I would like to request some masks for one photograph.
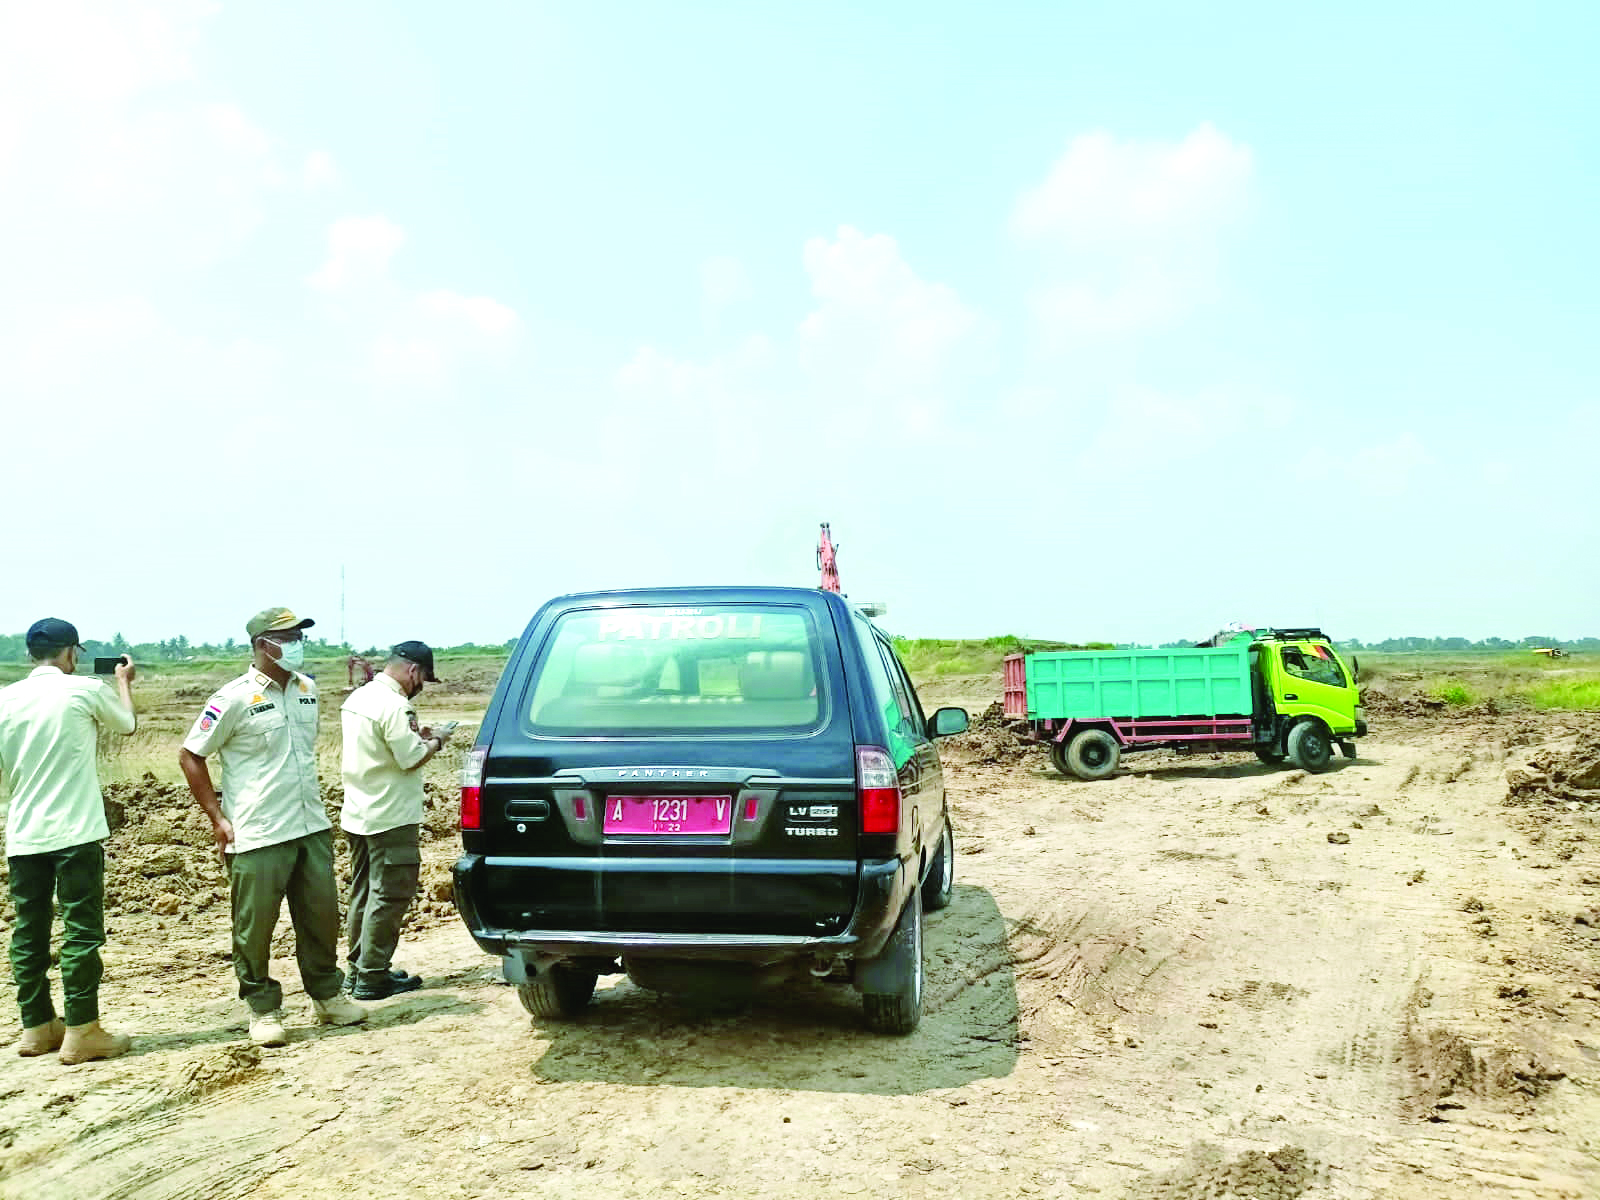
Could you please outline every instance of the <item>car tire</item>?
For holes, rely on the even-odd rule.
[[[875,969],[874,990],[863,990],[864,1017],[867,1028],[872,1032],[891,1035],[907,1035],[916,1028],[922,1015],[924,985],[923,940],[923,913],[920,889],[913,889],[882,953],[872,964]],[[886,981],[890,986],[885,990],[878,990]]]
[[[518,995],[523,1006],[533,1016],[546,1019],[568,1020],[580,1016],[590,1003],[598,978],[598,972],[566,963],[555,963],[539,972],[526,983],[518,985]]]
[[[1310,773],[1319,773],[1328,769],[1332,758],[1332,745],[1330,736],[1325,728],[1317,721],[1309,720],[1296,725],[1291,731],[1287,741],[1288,756],[1294,765]]]
[[[1110,734],[1100,729],[1086,729],[1074,735],[1066,747],[1066,761],[1071,773],[1083,780],[1090,781],[1107,778],[1115,772],[1120,760],[1120,745]]]
[[[1281,765],[1285,760],[1286,756],[1284,753],[1272,748],[1259,746],[1254,748],[1254,752],[1257,758],[1264,764],[1271,766]]]
[[[941,910],[949,906],[953,898],[954,874],[954,859],[953,830],[948,817],[944,822],[938,848],[921,888],[923,908],[925,912]]]

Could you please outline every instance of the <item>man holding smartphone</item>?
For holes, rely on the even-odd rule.
[[[123,656],[114,668],[117,696],[100,680],[76,677],[80,635],[71,623],[53,618],[38,621],[27,631],[26,644],[35,667],[27,677],[0,690],[0,773],[11,787],[5,846],[16,919],[9,950],[23,1027],[17,1053],[27,1058],[58,1051],[66,1065],[119,1056],[128,1050],[132,1039],[101,1028],[97,992],[103,974],[100,948],[104,943],[104,841],[109,835],[96,767],[97,734],[102,728],[128,736],[137,728],[131,688],[136,674],[131,658]],[[52,920],[58,901],[64,930],[60,956],[65,1022],[56,1016],[48,977]]]
[[[249,1036],[260,1046],[280,1046],[288,1040],[281,1013],[282,987],[270,974],[271,940],[285,899],[294,929],[297,965],[318,1024],[353,1025],[366,1019],[366,1011],[343,994],[338,961],[338,896],[334,872],[331,825],[322,801],[316,766],[318,695],[315,681],[299,669],[304,665],[304,629],[314,624],[285,608],[267,608],[246,623],[254,658],[250,669],[211,695],[179,752],[180,765],[194,797],[212,823],[217,845],[229,867],[233,961],[241,997],[250,1009]],[[221,759],[223,796],[217,796],[205,758],[215,752]]]
[[[419,640],[395,644],[381,674],[351,693],[342,707],[344,805],[341,822],[351,853],[351,879],[346,930],[348,977],[353,995],[360,1000],[380,999],[422,987],[422,978],[391,967],[403,917],[417,890],[420,872],[419,831],[424,812],[423,765],[442,750],[453,724],[438,731],[420,726],[412,702],[427,682],[436,682],[432,650]]]

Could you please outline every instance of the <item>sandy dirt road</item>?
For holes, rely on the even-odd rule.
[[[947,753],[959,850],[955,904],[928,921],[929,1012],[914,1036],[886,1040],[862,1032],[854,993],[806,980],[730,1015],[687,1008],[620,981],[602,986],[589,1017],[572,1026],[532,1022],[457,922],[437,919],[406,935],[399,961],[427,977],[427,990],[376,1004],[364,1029],[313,1031],[286,940],[281,940],[292,1044],[263,1052],[248,1046],[227,960],[225,907],[114,916],[103,1003],[110,1019],[138,1036],[134,1055],[77,1069],[14,1056],[15,1017],[0,1032],[0,1196],[154,1200],[209,1197],[410,1196],[1098,1196],[1164,1200],[1195,1197],[1583,1197],[1600,1191],[1600,806],[1586,799],[1507,798],[1506,771],[1548,741],[1576,753],[1600,740],[1600,720],[1483,716],[1469,720],[1396,720],[1324,776],[1266,767],[1247,757],[1135,757],[1105,783],[1067,781],[994,729],[965,739]],[[436,867],[453,853],[443,837],[427,849]]]

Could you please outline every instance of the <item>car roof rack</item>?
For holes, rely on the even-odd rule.
[[[1324,640],[1330,640],[1324,632],[1317,628],[1311,627],[1282,629],[1266,629],[1252,631],[1258,640],[1271,640],[1286,641],[1319,639]]]

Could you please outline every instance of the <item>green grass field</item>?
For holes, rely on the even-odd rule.
[[[1494,700],[1497,704],[1545,709],[1600,709],[1600,659],[1586,653],[1553,659],[1523,651],[1477,653],[1425,652],[1404,654],[1358,651],[1362,680],[1391,692],[1418,691],[1454,706],[1466,706]]]

